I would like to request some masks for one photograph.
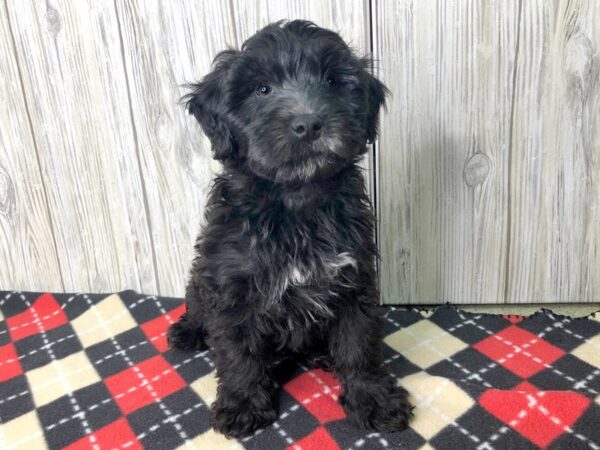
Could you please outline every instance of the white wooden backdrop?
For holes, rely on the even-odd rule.
[[[375,53],[381,61],[380,75],[395,94],[383,122],[378,165],[379,242],[382,255],[381,286],[385,301],[416,303],[454,302],[461,303],[599,302],[600,294],[600,2],[584,0],[506,0],[417,0],[411,1],[383,0],[375,2],[375,26],[374,33]]]
[[[127,288],[181,297],[208,187],[217,166],[211,161],[207,140],[179,103],[187,84],[208,72],[213,55],[228,45],[238,46],[261,26],[282,18],[305,18],[340,32],[359,53],[374,53],[378,73],[393,92],[374,154],[365,161],[379,218],[380,273],[383,297],[387,303],[480,303],[600,301],[600,55],[600,6],[591,1],[409,0],[238,0],[209,2],[202,0],[0,0],[0,289],[71,291],[113,291]]]

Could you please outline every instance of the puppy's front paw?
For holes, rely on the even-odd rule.
[[[169,328],[167,334],[167,340],[170,346],[170,347],[188,351],[197,350],[202,351],[208,348],[204,340],[201,330],[197,327],[192,326],[189,322],[182,318],[179,322],[173,323]]]
[[[340,400],[345,409],[349,419],[362,428],[382,432],[393,432],[405,430],[412,415],[413,408],[408,399],[408,393],[405,389],[391,385],[378,386],[372,384],[351,390],[343,395]]]
[[[278,413],[272,405],[260,404],[252,399],[236,400],[219,398],[213,406],[211,421],[213,428],[228,437],[233,437],[238,438],[248,436],[252,434],[258,429],[263,428],[273,423],[276,420]]]

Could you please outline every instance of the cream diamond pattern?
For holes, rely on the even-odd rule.
[[[384,340],[384,342],[413,363],[424,369],[450,357],[456,353],[468,347],[467,344],[445,331],[429,320],[422,320],[408,327],[399,330],[387,336]]]
[[[83,314],[72,321],[71,323],[82,343],[86,348],[92,345],[109,339],[121,333],[137,326],[127,307],[122,301],[118,295],[114,294],[105,298],[95,305],[93,305]]]
[[[415,415],[410,427],[427,439],[431,438],[448,425],[453,425],[462,428],[456,423],[456,419],[469,410],[475,403],[472,398],[453,383],[450,379],[429,375],[423,371],[402,379],[400,384],[408,390],[415,406]],[[467,430],[460,430],[469,434]]]
[[[585,362],[597,368],[600,368],[600,335],[597,335],[592,338],[587,340],[571,352],[573,355]]]

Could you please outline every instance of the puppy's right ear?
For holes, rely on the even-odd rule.
[[[227,50],[218,54],[213,61],[213,70],[199,83],[191,85],[193,90],[182,99],[186,102],[186,108],[191,115],[192,113],[201,125],[203,130],[211,142],[214,158],[221,161],[225,161],[234,158],[239,146],[232,133],[226,117],[227,113],[225,104],[226,84],[229,78],[228,73],[232,63],[239,52],[235,50]]]

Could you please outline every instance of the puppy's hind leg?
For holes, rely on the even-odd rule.
[[[186,302],[186,312],[180,318],[178,322],[172,324],[169,328],[167,334],[167,339],[170,346],[181,350],[192,351],[202,351],[208,349],[205,339],[205,332],[201,320],[201,313],[199,310],[200,301],[197,289],[190,285],[187,289]]]

